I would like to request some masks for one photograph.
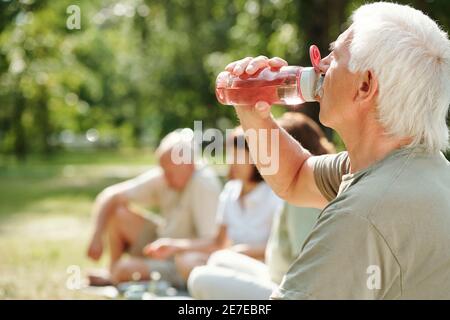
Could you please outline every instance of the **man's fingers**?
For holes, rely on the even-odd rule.
[[[266,67],[267,65],[268,58],[264,56],[258,56],[258,57],[251,60],[248,64],[245,70],[246,73],[249,74],[253,74],[260,69]]]
[[[153,246],[149,245],[148,245],[144,247],[143,250],[144,255],[150,256],[153,252],[154,250]]]
[[[263,112],[268,110],[269,108],[270,110],[270,106],[267,102],[263,101],[260,101],[255,104],[255,109],[259,112]]]
[[[225,67],[225,70],[239,76],[245,72],[250,75],[256,73],[260,69],[269,66],[275,68],[279,68],[283,66],[287,66],[288,64],[283,58],[275,57],[270,59],[262,55],[255,58],[249,57],[236,61],[232,62]]]
[[[247,57],[243,59],[238,61],[237,61],[233,69],[232,73],[236,75],[240,75],[243,74],[248,64],[253,58],[251,57]]]
[[[225,69],[226,71],[231,72],[235,69],[234,68],[236,65],[238,61],[234,61],[230,63],[225,67]]]
[[[284,59],[277,57],[275,57],[268,60],[268,64],[272,67],[277,68],[285,66],[289,65],[288,64]]]

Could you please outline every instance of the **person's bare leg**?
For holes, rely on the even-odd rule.
[[[184,253],[178,254],[175,257],[175,264],[178,272],[182,278],[183,278],[186,282],[190,274],[193,269],[198,266],[205,265],[208,259],[209,254],[201,252],[188,252]]]
[[[110,256],[109,274],[104,272],[96,272],[92,273],[88,276],[90,285],[107,285],[111,284],[111,276],[113,273],[114,267],[119,261],[122,256],[125,252],[127,247],[132,246],[137,240],[141,232],[145,222],[145,219],[139,214],[135,213],[125,206],[122,206],[117,209],[108,222],[108,233]]]
[[[117,285],[118,283],[126,281],[135,281],[150,280],[150,271],[148,266],[145,262],[145,258],[131,257],[131,258],[118,261],[113,267],[111,273],[111,279],[113,283]]]
[[[115,263],[117,263],[127,248],[133,246],[136,242],[141,233],[146,222],[145,218],[129,209],[128,207],[123,206],[118,208],[110,222],[110,229],[108,227],[110,251],[110,269],[112,269]]]
[[[122,232],[120,225],[120,221],[115,214],[109,222],[108,227],[108,236],[110,255],[110,261],[109,268],[111,272],[113,267],[116,262],[117,263],[125,251],[127,246],[127,240],[123,237]]]

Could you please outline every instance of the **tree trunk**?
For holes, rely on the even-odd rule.
[[[25,128],[23,127],[22,118],[23,112],[24,114],[26,100],[25,99],[20,91],[17,91],[14,99],[14,103],[12,113],[12,129],[14,138],[14,142],[13,146],[15,155],[18,160],[23,161],[26,159],[27,151],[27,147],[25,133]]]
[[[51,152],[51,146],[49,142],[49,139],[52,132],[49,115],[48,104],[48,95],[45,87],[40,87],[42,93],[38,102],[37,107],[35,120],[35,124],[39,130],[40,142],[40,149],[45,155],[49,155]]]

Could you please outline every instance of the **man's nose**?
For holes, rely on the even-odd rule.
[[[322,59],[319,64],[319,69],[321,73],[325,74],[327,71],[330,65],[330,55],[328,55],[328,56]]]

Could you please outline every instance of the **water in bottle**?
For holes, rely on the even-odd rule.
[[[322,85],[324,76],[318,70],[318,65],[320,61],[320,53],[315,45],[310,48],[310,54],[313,67],[287,66],[276,68],[266,67],[251,75],[245,73],[239,76],[234,75],[226,71],[220,73],[217,78],[216,83],[216,95],[219,102],[225,105],[253,105],[260,101],[264,101],[270,104],[292,105],[296,105],[308,102],[317,101],[318,97],[322,95]]]

